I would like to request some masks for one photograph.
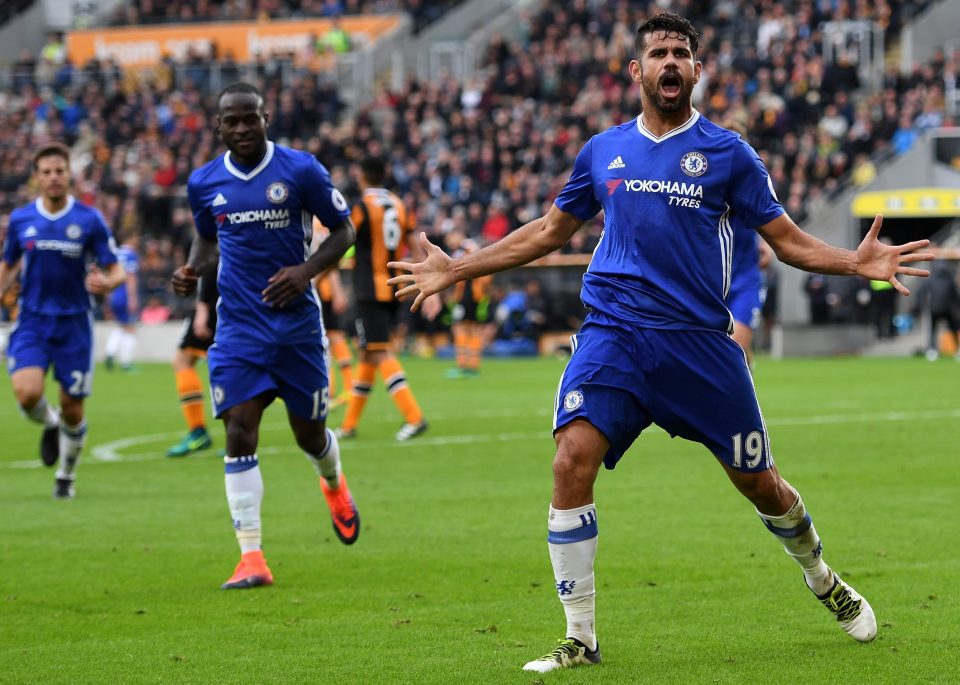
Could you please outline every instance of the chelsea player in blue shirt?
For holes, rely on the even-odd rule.
[[[56,498],[65,499],[74,497],[76,469],[87,431],[82,404],[91,391],[93,371],[91,295],[104,295],[122,283],[126,275],[117,262],[111,233],[99,211],[76,200],[70,193],[69,151],[61,144],[52,144],[39,149],[34,156],[34,179],[40,191],[36,201],[15,210],[11,215],[0,268],[0,296],[11,285],[20,264],[20,315],[10,335],[7,363],[16,400],[27,419],[45,425],[39,452],[44,464],[51,466],[59,460],[54,492]],[[60,387],[60,413],[49,404],[44,395],[44,377],[51,364]],[[100,265],[88,269],[87,262],[92,259]]]
[[[766,296],[766,291],[762,270],[772,260],[772,251],[765,241],[761,239],[756,231],[743,224],[738,215],[730,217],[733,228],[733,254],[731,267],[732,275],[730,288],[725,298],[726,305],[730,311],[733,321],[732,339],[743,349],[749,366],[753,367],[752,341],[754,331],[760,322],[762,309]],[[726,122],[725,127],[745,137],[745,130],[736,122]]]
[[[127,371],[132,370],[133,357],[136,344],[136,326],[140,310],[138,276],[139,269],[138,240],[137,235],[129,235],[116,250],[118,260],[125,274],[125,282],[112,292],[109,303],[116,325],[107,340],[105,348],[105,364],[108,369],[112,369],[115,361],[119,361],[120,368]]]
[[[289,423],[297,442],[320,475],[320,484],[330,509],[335,533],[344,544],[353,544],[359,535],[360,518],[342,472],[337,440],[325,423],[328,401],[328,371],[325,365],[321,308],[311,279],[336,265],[355,237],[346,200],[332,184],[327,170],[310,154],[276,145],[266,137],[267,117],[260,92],[250,84],[236,82],[223,90],[218,99],[217,133],[229,151],[190,174],[188,196],[197,229],[187,264],[173,274],[175,293],[185,297],[195,291],[199,274],[219,256],[217,330],[207,356],[214,413],[224,421],[226,432],[225,483],[228,503],[241,553],[240,563],[222,588],[242,589],[272,584],[273,577],[262,554],[260,512],[264,486],[256,454],[262,412],[277,396],[285,401]],[[330,229],[330,236],[310,255],[313,215]]]
[[[591,138],[579,153],[571,177],[547,214],[482,250],[453,260],[420,236],[428,255],[424,262],[390,264],[410,272],[390,279],[401,299],[414,296],[413,309],[427,297],[461,281],[523,265],[562,246],[592,216],[605,211],[604,232],[583,280],[582,299],[591,311],[573,342],[573,353],[561,379],[555,405],[554,490],[548,518],[548,545],[558,593],[567,617],[567,634],[556,649],[524,666],[525,670],[543,672],[601,661],[594,623],[594,569],[598,524],[592,489],[601,464],[612,469],[640,433],[651,424],[708,447],[737,489],[753,504],[760,518],[802,568],[806,583],[852,638],[866,643],[876,636],[876,620],[870,605],[823,562],[819,537],[797,491],[779,475],[743,352],[729,336],[733,321],[723,302],[731,281],[732,214],[758,230],[783,262],[807,270],[885,280],[906,295],[897,274],[928,275],[926,271],[902,265],[931,258],[913,251],[926,246],[927,240],[891,247],[878,242],[879,216],[856,251],[833,247],[802,231],[785,213],[774,196],[768,174],[754,151],[737,135],[710,122],[692,108],[690,95],[702,68],[696,58],[699,36],[687,20],[671,13],[651,18],[637,29],[636,58],[628,65],[632,80],[641,86],[642,115]]]

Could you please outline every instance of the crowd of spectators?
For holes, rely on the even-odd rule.
[[[663,3],[550,1],[537,13],[524,18],[518,40],[495,39],[487,51],[478,77],[461,84],[448,77],[426,82],[411,78],[399,90],[382,89],[371,104],[347,115],[334,85],[310,71],[281,74],[267,61],[258,65],[254,79],[264,92],[271,139],[312,152],[331,169],[334,182],[348,194],[355,191],[352,166],[368,153],[391,161],[392,186],[415,211],[420,225],[439,242],[452,231],[489,242],[545,212],[563,183],[582,142],[595,133],[636,116],[640,106],[638,90],[627,80],[626,65],[633,55],[635,26]],[[846,178],[866,184],[876,156],[905,151],[925,127],[951,124],[944,105],[944,82],[957,77],[958,55],[940,53],[907,76],[888,70],[879,89],[858,92],[859,74],[844,58],[828,65],[822,56],[822,22],[847,17],[872,20],[892,31],[923,3],[885,1],[829,4],[807,0],[750,2],[726,0],[709,4],[688,0],[671,4],[701,28],[704,77],[695,94],[698,109],[714,121],[740,123],[768,166],[779,197],[796,220],[819,207]],[[82,200],[98,205],[121,238],[136,233],[152,285],[141,301],[155,297],[177,307],[168,294],[165,277],[183,258],[194,228],[184,199],[188,173],[220,152],[213,130],[215,98],[202,63],[187,71],[167,64],[145,80],[109,64],[69,65],[51,44],[0,96],[0,210],[4,218],[11,208],[29,200],[30,150],[49,140],[63,140],[72,147],[75,191]],[[568,253],[590,253],[602,226],[595,220],[563,249]]]
[[[417,33],[463,0],[135,0],[126,3],[115,11],[110,22],[115,25],[132,25],[177,22],[245,21],[269,19],[295,19],[307,17],[330,17],[344,15],[375,14],[407,12],[414,22],[414,29]]]

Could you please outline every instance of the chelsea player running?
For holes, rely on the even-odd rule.
[[[861,276],[888,282],[907,295],[897,274],[926,276],[928,272],[901,264],[930,259],[930,255],[913,251],[929,244],[925,240],[892,247],[879,242],[880,215],[856,251],[833,247],[802,231],[786,214],[772,192],[768,174],[753,149],[737,135],[706,120],[691,105],[691,93],[700,76],[697,32],[684,17],[662,13],[638,27],[635,58],[629,65],[631,79],[641,86],[642,115],[593,137],[580,151],[570,179],[547,214],[482,250],[453,260],[420,236],[429,257],[423,262],[391,264],[409,272],[391,279],[401,299],[414,296],[414,310],[428,296],[461,281],[523,265],[564,245],[586,220],[605,210],[605,229],[583,281],[582,300],[592,310],[573,341],[573,353],[561,379],[555,406],[554,490],[548,517],[548,545],[558,593],[566,614],[567,632],[557,648],[523,667],[538,672],[601,662],[596,632],[594,562],[599,524],[592,491],[601,463],[611,470],[644,429],[654,422],[673,435],[702,443],[712,452],[736,488],[752,503],[764,524],[801,567],[806,584],[852,638],[865,643],[876,637],[876,620],[870,604],[823,562],[820,539],[799,493],[778,473],[743,351],[729,336],[733,321],[723,301],[731,282],[732,214],[758,229],[782,262],[810,271]]]
[[[84,400],[91,392],[93,373],[92,306],[91,295],[104,295],[122,283],[126,275],[117,262],[112,235],[99,211],[76,200],[70,193],[69,149],[60,144],[50,144],[36,151],[33,162],[35,182],[40,192],[36,201],[15,210],[11,215],[0,268],[0,296],[11,286],[20,263],[20,315],[10,335],[7,364],[16,401],[27,419],[44,426],[40,447],[40,457],[47,467],[59,462],[53,494],[58,499],[74,498],[76,470],[85,439]],[[60,387],[60,412],[48,403],[44,395],[44,377],[51,364]],[[86,266],[92,258],[101,268]]]
[[[217,133],[229,151],[193,172],[188,183],[188,196],[197,229],[187,264],[177,269],[172,279],[175,292],[183,297],[194,292],[200,272],[219,257],[217,327],[208,360],[214,415],[224,420],[226,435],[225,476],[226,495],[241,553],[240,564],[222,587],[240,589],[272,584],[273,577],[262,554],[260,512],[264,486],[256,453],[262,412],[277,397],[283,398],[295,440],[316,469],[331,513],[335,533],[344,544],[353,544],[359,535],[360,519],[341,469],[338,441],[326,427],[328,372],[324,361],[323,328],[319,300],[311,282],[315,276],[335,265],[355,239],[347,202],[331,183],[328,171],[309,154],[277,145],[266,139],[267,117],[260,92],[248,83],[234,83],[223,90],[218,99]],[[313,215],[330,228],[330,237],[310,256]]]
[[[761,319],[761,312],[766,296],[766,292],[762,270],[769,262],[772,256],[769,246],[759,237],[758,233],[742,224],[738,217],[734,216],[732,220],[733,229],[733,241],[732,276],[730,289],[725,299],[726,305],[730,310],[733,321],[732,339],[740,345],[746,356],[748,365],[753,369],[753,354],[752,349],[753,335]]]

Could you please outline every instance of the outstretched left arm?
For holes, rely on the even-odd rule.
[[[856,251],[840,248],[829,244],[800,229],[785,213],[758,229],[765,240],[773,249],[780,260],[802,270],[826,274],[859,275],[869,279],[890,282],[901,294],[909,295],[909,290],[898,281],[897,275],[907,275],[925,277],[929,275],[929,271],[903,265],[917,262],[928,261],[933,258],[933,254],[916,252],[930,245],[928,240],[919,240],[900,245],[887,245],[879,241],[878,237],[882,224],[882,215],[877,215],[870,229]]]

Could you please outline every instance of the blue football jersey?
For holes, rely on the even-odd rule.
[[[24,312],[48,315],[62,315],[83,313],[91,309],[92,301],[84,285],[88,262],[94,260],[103,268],[117,262],[112,234],[100,212],[70,196],[64,208],[56,214],[51,214],[43,207],[42,199],[18,208],[11,213],[3,254],[4,261],[12,265],[22,258],[20,280],[21,284],[20,305]]]
[[[734,132],[718,127],[695,111],[688,122],[659,138],[644,128],[640,117],[592,137],[580,151],[570,178],[555,203],[562,210],[586,221],[603,209],[605,215],[603,232],[584,278],[581,297],[585,305],[631,325],[654,328],[732,330],[732,318],[723,301],[731,284],[734,237],[730,218],[735,215],[749,227],[760,227],[784,213],[776,197],[767,172],[754,150]]]
[[[121,245],[116,250],[116,255],[121,266],[126,274],[137,274],[139,270],[139,257],[135,249],[125,245]],[[128,291],[128,285],[125,281],[111,293],[111,303],[114,308],[126,308],[131,295]]]
[[[266,155],[256,168],[246,171],[236,168],[228,152],[193,172],[188,183],[188,196],[198,232],[204,237],[219,240],[220,260],[217,281],[220,297],[217,307],[218,323],[214,342],[223,343],[228,341],[271,345],[318,341],[322,333],[322,317],[317,294],[312,286],[297,300],[283,308],[272,307],[262,302],[262,292],[268,285],[268,279],[282,268],[303,263],[310,254],[313,215],[327,226],[339,225],[350,216],[346,200],[332,184],[328,172],[312,155],[268,142]]]

